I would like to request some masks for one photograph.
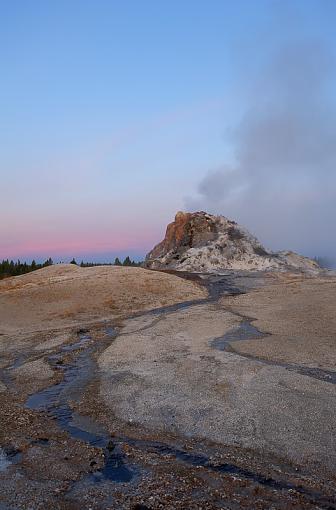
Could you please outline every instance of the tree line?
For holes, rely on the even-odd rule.
[[[52,258],[48,258],[44,263],[38,263],[34,260],[29,264],[25,262],[22,262],[19,260],[15,262],[12,260],[3,260],[0,264],[0,277],[15,276],[21,275],[45,267],[49,266],[53,264]]]
[[[46,267],[50,266],[54,264],[53,260],[50,258],[42,263],[37,263],[34,259],[30,264],[26,262],[22,262],[19,260],[15,261],[6,259],[0,262],[0,279],[7,277],[14,276],[18,276],[24,274]],[[125,266],[137,267],[141,266],[141,262],[136,262],[133,260],[131,260],[129,256],[126,256],[123,262],[117,257],[113,263],[101,263],[87,262],[81,261],[81,263],[77,264],[76,260],[73,258],[70,263],[78,265],[81,267],[90,267],[106,265]]]
[[[114,266],[128,266],[137,267],[141,266],[142,262],[137,262],[133,260],[131,260],[129,256],[126,256],[123,262],[117,257],[115,258],[114,262],[105,263],[101,263],[85,262],[81,261],[80,266],[81,267],[90,267],[107,265]],[[75,259],[74,259],[69,263],[78,265]]]

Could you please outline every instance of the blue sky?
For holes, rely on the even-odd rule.
[[[0,236],[0,257],[28,258],[50,256],[64,258],[71,256],[101,259],[128,252],[141,256],[159,241],[176,211],[196,203],[211,209],[208,199],[197,199],[200,183],[210,173],[236,161],[235,130],[253,104],[255,89],[266,62],[272,61],[275,52],[288,44],[311,40],[321,42],[332,54],[336,47],[336,3],[328,0],[282,1],[130,1],[12,1],[0,1],[0,168],[2,188]],[[276,241],[257,217],[250,221],[248,212],[229,206],[223,199],[213,210],[229,216],[232,211],[258,235],[259,230],[266,245],[278,248]],[[286,227],[280,241],[291,245],[282,247],[311,251],[313,247],[290,236],[286,238]]]

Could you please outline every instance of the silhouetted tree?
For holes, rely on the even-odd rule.
[[[132,264],[132,262],[129,256],[127,256],[124,260],[123,265],[126,266],[131,266]]]

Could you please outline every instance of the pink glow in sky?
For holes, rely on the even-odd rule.
[[[6,244],[1,244],[0,259],[26,258],[31,259],[51,256],[52,258],[83,257],[91,255],[94,258],[99,258],[99,254],[106,254],[112,258],[121,254],[129,253],[138,258],[143,258],[146,253],[150,250],[152,246],[158,242],[160,234],[157,229],[153,228],[152,230],[146,229],[146,232],[116,232],[110,229],[106,232],[80,232],[76,234],[72,231],[67,233],[61,232],[50,234],[45,234],[41,236],[41,232],[34,232],[30,235],[20,236],[14,234],[9,236]]]
[[[336,39],[335,23],[336,3],[303,0],[274,2],[261,0],[226,2],[215,0],[209,9],[207,2],[166,2],[164,7],[157,7],[158,2],[133,2],[131,10],[126,2],[84,2],[19,2],[2,2],[0,40],[1,81],[0,192],[0,258],[87,258],[108,260],[123,253],[142,257],[163,237],[166,226],[178,211],[203,209],[241,221],[270,249],[292,249],[310,256],[335,254],[334,226],[335,220],[335,120],[336,116],[335,71]]]

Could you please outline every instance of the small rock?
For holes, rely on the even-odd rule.
[[[112,440],[109,440],[108,444],[107,445],[107,450],[111,452],[112,451],[114,450],[115,446],[115,445]]]

